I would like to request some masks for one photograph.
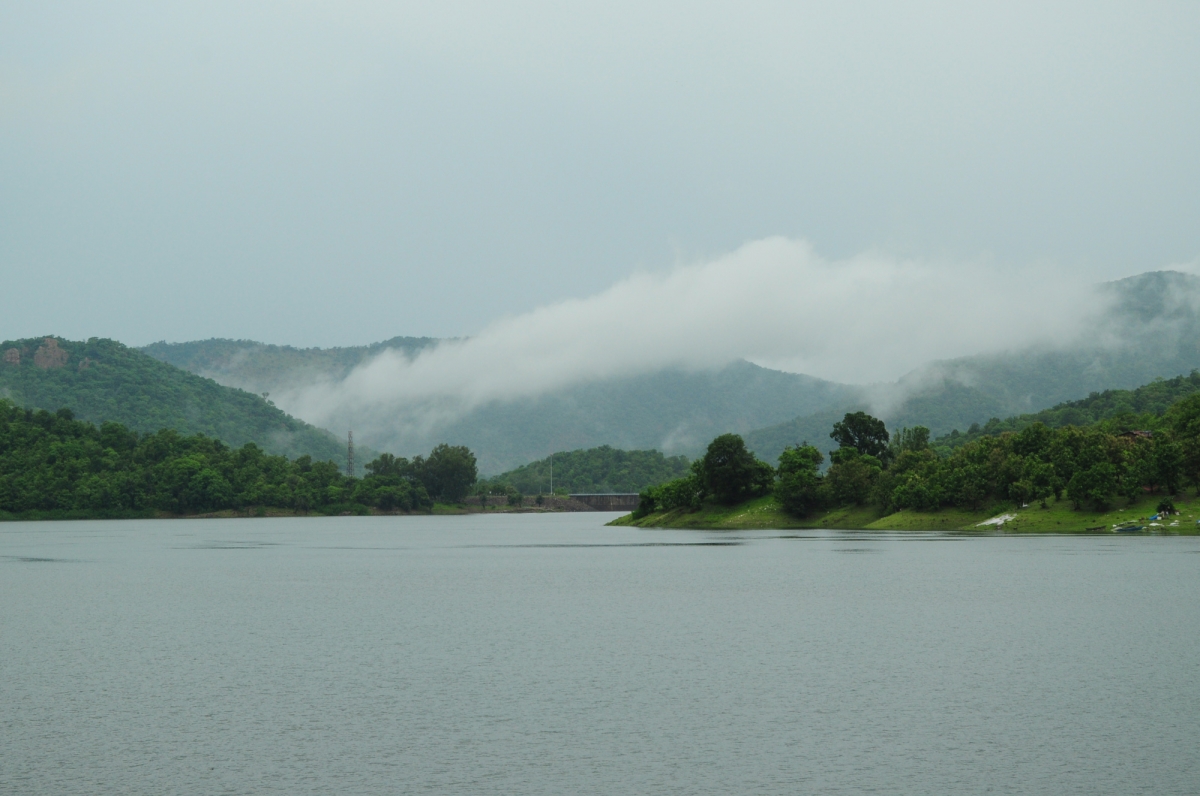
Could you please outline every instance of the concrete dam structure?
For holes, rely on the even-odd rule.
[[[635,493],[581,493],[569,495],[571,499],[583,503],[597,511],[631,512],[639,506],[639,495]]]

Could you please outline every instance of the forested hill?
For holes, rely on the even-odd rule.
[[[974,424],[965,432],[954,431],[934,441],[934,448],[945,453],[985,436],[997,435],[1007,431],[1020,431],[1036,423],[1041,423],[1051,428],[1062,428],[1068,426],[1087,426],[1106,421],[1115,421],[1124,428],[1113,430],[1139,430],[1153,424],[1154,419],[1163,416],[1171,406],[1182,399],[1200,391],[1200,371],[1194,370],[1188,375],[1167,379],[1159,379],[1132,390],[1109,390],[1091,393],[1087,398],[1062,403],[1043,411],[1001,419],[993,418],[983,425]]]
[[[1098,286],[1103,309],[1072,341],[1063,341],[1060,348],[1011,351],[930,363],[891,385],[874,385],[841,406],[832,406],[817,414],[803,414],[779,424],[744,433],[746,444],[759,456],[772,462],[785,447],[807,440],[826,451],[828,429],[844,410],[865,409],[885,420],[890,428],[920,425],[929,428],[935,437],[987,423],[989,418],[1022,417],[1053,407],[1057,410],[1070,409],[1090,394],[1108,395],[1127,392],[1158,377],[1170,378],[1200,368],[1200,278],[1175,271],[1147,273]]]
[[[498,475],[486,482],[485,486],[498,492],[512,488],[525,495],[550,493],[551,464],[555,492],[585,493],[634,492],[682,477],[689,472],[689,462],[685,456],[668,457],[656,450],[618,450],[606,445],[597,448],[558,453],[546,458]]]
[[[262,343],[250,340],[213,339],[178,343],[159,342],[144,347],[140,350],[155,358],[196,374],[211,378],[223,384],[239,387],[255,393],[274,392],[291,386],[302,386],[321,380],[340,380],[359,364],[387,349],[399,350],[411,355],[440,342],[437,338],[421,337],[397,337],[370,345],[332,348],[300,348]]]
[[[160,361],[112,340],[93,338],[83,343],[48,337],[0,342],[0,396],[22,407],[53,411],[68,407],[78,419],[99,424],[111,420],[143,433],[169,428],[186,435],[201,433],[235,448],[252,441],[268,452],[294,457],[306,454],[318,460],[345,461],[345,443],[330,433],[293,418],[258,395],[225,386]]]

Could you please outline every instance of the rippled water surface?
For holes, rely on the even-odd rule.
[[[41,523],[0,524],[0,792],[25,794],[744,793],[906,793],[1191,794],[1200,792],[1200,537],[978,537],[820,532],[707,533],[601,527],[611,514],[523,516]]]

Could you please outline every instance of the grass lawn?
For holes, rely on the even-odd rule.
[[[1147,496],[1132,503],[1120,500],[1106,512],[1074,510],[1069,500],[1049,501],[1045,510],[1037,504],[1019,508],[1010,503],[998,503],[976,511],[949,508],[933,512],[902,511],[884,516],[871,507],[841,508],[800,520],[785,514],[774,498],[769,496],[733,506],[706,505],[696,512],[676,511],[655,513],[636,520],[629,515],[616,519],[610,525],[703,529],[783,529],[806,528],[930,531],[936,530],[990,533],[1065,533],[1112,532],[1114,524],[1133,521],[1146,526],[1145,532],[1195,535],[1200,529],[1200,500],[1187,496],[1176,497],[1175,506],[1182,513],[1151,525],[1147,518],[1153,514],[1161,496]],[[1011,515],[1001,524],[981,524],[990,519]]]

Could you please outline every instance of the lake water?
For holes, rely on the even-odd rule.
[[[18,794],[427,794],[706,794],[887,793],[1196,794],[1200,788],[1200,537],[994,537],[830,532],[692,532],[601,527],[613,514],[0,524],[0,792]]]

